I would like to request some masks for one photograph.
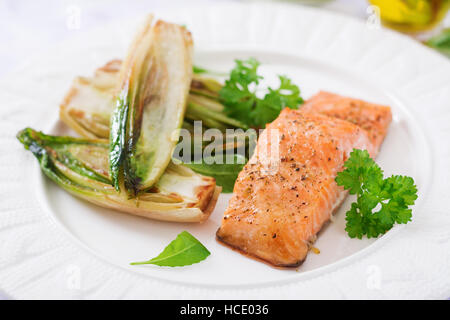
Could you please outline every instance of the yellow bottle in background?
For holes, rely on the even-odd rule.
[[[426,31],[430,30],[439,24],[445,16],[450,6],[450,0],[368,0],[371,4],[379,7],[381,20],[383,24],[391,28],[404,32],[413,32],[411,33]]]

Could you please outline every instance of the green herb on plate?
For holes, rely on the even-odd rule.
[[[133,265],[137,265],[152,264],[160,266],[167,266],[172,267],[192,265],[206,259],[210,254],[207,248],[202,245],[196,238],[186,231],[183,231],[156,257],[147,261],[130,263]]]
[[[406,176],[396,175],[383,179],[383,172],[366,150],[362,150],[354,149],[351,153],[349,158],[345,163],[345,170],[339,172],[336,178],[337,184],[344,187],[351,194],[356,194],[357,198],[356,202],[352,203],[351,208],[346,214],[346,231],[351,238],[361,238],[365,235],[369,238],[373,238],[385,233],[393,227],[395,223],[401,224],[405,224],[411,221],[412,211],[409,207],[412,206],[417,198],[417,189],[412,178]]]
[[[268,92],[262,99],[256,96],[256,92],[260,90],[259,84],[263,77],[258,74],[258,68],[260,64],[256,59],[251,58],[247,60],[235,60],[236,65],[230,74],[229,79],[225,81],[225,84],[219,92],[220,101],[225,105],[225,113],[231,117],[237,119],[251,127],[256,127],[263,128],[268,123],[274,120],[285,107],[296,109],[304,102],[300,95],[300,90],[297,85],[293,84],[291,80],[285,76],[279,76],[280,84],[278,88],[268,88]]]
[[[233,163],[217,163],[215,162],[211,163],[210,158],[202,159],[202,163],[198,164],[194,163],[184,164],[186,166],[193,170],[193,171],[203,175],[214,177],[216,181],[216,184],[222,187],[222,192],[227,193],[233,192],[234,185],[239,173],[243,168],[246,162],[247,162],[247,158],[241,155],[237,154],[234,156]]]

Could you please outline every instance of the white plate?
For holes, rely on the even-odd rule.
[[[321,89],[390,105],[395,118],[377,161],[387,173],[405,174],[414,177],[420,193],[414,212],[414,221],[405,227],[396,227],[378,240],[354,240],[345,235],[345,213],[352,199],[344,203],[334,222],[321,233],[316,245],[322,252],[318,255],[310,253],[305,263],[297,270],[279,270],[247,258],[217,243],[213,237],[230,196],[222,195],[210,219],[202,225],[164,223],[144,219],[99,208],[70,196],[42,175],[34,159],[14,140],[13,133],[27,125],[58,135],[69,132],[57,119],[57,106],[74,76],[91,74],[94,69],[110,59],[123,56],[137,23],[128,22],[107,26],[61,45],[45,56],[37,57],[1,84],[1,148],[9,152],[1,157],[0,252],[0,287],[13,297],[22,298],[341,298],[389,298],[450,297],[450,220],[445,200],[449,192],[448,166],[450,157],[449,140],[450,62],[409,39],[388,31],[368,29],[363,23],[341,16],[297,6],[259,4],[255,5],[232,5],[158,14],[162,18],[187,25],[194,35],[196,47],[195,64],[217,70],[230,70],[235,58],[255,57],[262,62],[262,72],[269,83],[276,83],[276,74],[286,74],[299,84],[305,99]],[[164,268],[153,266],[129,267],[129,262],[147,259],[157,254],[182,230],[188,230],[210,249],[212,254],[205,262],[183,268]]]

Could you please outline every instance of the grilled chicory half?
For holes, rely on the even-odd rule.
[[[118,85],[120,68],[123,63],[119,60],[114,60],[109,62],[104,66],[96,70],[93,77],[76,77],[73,82],[71,87],[60,106],[60,119],[77,133],[86,138],[94,138],[109,139],[110,119],[115,106],[114,101],[115,92]]]
[[[97,69],[92,77],[76,77],[73,82],[72,86],[66,95],[60,107],[60,116],[61,120],[78,133],[84,137],[93,138],[109,138],[109,122],[110,116],[115,107],[114,96],[119,80],[119,73],[122,62],[121,60],[112,60],[103,66]],[[194,74],[192,79],[183,126],[187,127],[197,120],[202,120],[205,128],[216,128],[222,130],[229,128],[237,128],[248,129],[248,126],[237,120],[229,117],[223,112],[224,107],[219,101],[218,93],[222,86],[217,80]]]
[[[97,70],[93,77],[77,77],[60,107],[60,118],[67,125],[82,136],[88,138],[100,138],[107,139],[109,135],[109,119],[114,109],[114,91],[119,80],[119,71],[122,64],[121,60],[113,60]],[[191,89],[188,100],[184,121],[182,127],[190,132],[191,150],[192,160],[202,154],[205,148],[210,142],[203,139],[204,131],[211,128],[223,131],[227,129],[244,129],[241,131],[225,134],[221,147],[217,145],[218,141],[214,141],[216,151],[234,149],[233,152],[239,154],[237,148],[245,146],[247,150],[249,139],[243,130],[248,129],[245,125],[234,119],[227,117],[224,112],[224,107],[218,100],[218,92],[222,85],[213,79],[194,74],[191,84]],[[215,177],[217,184],[223,187],[223,192],[232,192],[234,181],[239,171],[235,163],[229,164],[224,164],[219,167],[215,166],[192,164],[188,162],[186,165],[198,173]],[[202,121],[203,132],[195,132],[194,127],[194,121]],[[179,150],[175,150],[173,157],[185,162],[184,154],[182,159],[179,158]],[[194,146],[195,141],[200,141],[200,149]],[[184,145],[184,134],[180,145]]]
[[[78,197],[100,206],[153,219],[168,221],[185,222],[201,222],[207,219],[214,208],[220,191],[216,186],[215,179],[197,174],[188,168],[171,163],[158,181],[151,189],[131,200],[125,192],[116,192],[108,173],[108,152],[109,146],[107,140],[78,138],[63,136],[55,136],[47,135],[29,128],[18,132],[17,137],[22,144],[36,156],[43,172],[61,187],[70,193]]]
[[[152,17],[149,17],[131,45],[128,55],[121,67],[119,79],[119,88],[116,100],[116,107],[112,115],[110,129],[110,150],[109,154],[110,174],[116,190],[124,186],[129,193],[134,196],[151,188],[159,179],[168,165],[179,138],[179,129],[183,122],[186,104],[192,77],[192,53],[193,45],[191,35],[184,27],[159,20],[152,26]]]
[[[60,116],[61,120],[80,135],[87,138],[102,138],[107,139],[109,135],[109,124],[111,115],[115,108],[114,99],[115,91],[119,82],[119,72],[122,64],[122,60],[113,60],[95,71],[94,76],[90,77],[76,77],[71,87],[60,106]],[[218,100],[218,92],[223,85],[213,79],[194,74],[192,80],[182,127],[191,130],[195,121],[201,121],[204,129],[214,128],[223,131],[228,128],[232,129],[236,128],[249,129],[246,125],[235,119],[229,117],[223,112],[224,107]]]

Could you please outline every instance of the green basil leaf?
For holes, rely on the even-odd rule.
[[[156,257],[150,260],[141,262],[134,262],[130,265],[135,265],[152,264],[160,266],[168,266],[173,267],[191,265],[199,262],[207,258],[210,254],[207,248],[202,245],[196,238],[186,231],[183,231]]]
[[[233,192],[234,185],[239,173],[243,168],[246,162],[247,162],[247,158],[241,155],[237,154],[233,156],[234,158],[232,163],[211,163],[210,158],[204,158],[200,164],[192,163],[184,165],[190,168],[195,172],[199,173],[203,175],[214,177],[216,180],[216,184],[222,187],[222,192],[227,193]]]

